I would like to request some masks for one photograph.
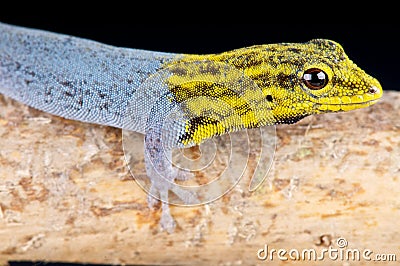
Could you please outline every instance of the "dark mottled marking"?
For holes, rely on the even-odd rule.
[[[179,76],[183,76],[187,75],[187,69],[182,66],[179,65],[181,64],[177,64],[177,66],[174,66],[173,70],[171,70],[173,73]]]
[[[199,81],[195,82],[194,80],[195,85],[182,84],[171,87],[170,90],[174,96],[176,102],[180,103],[194,97],[198,97],[203,96],[215,98],[240,98],[240,95],[226,87],[221,84],[211,82]]]
[[[51,96],[52,94],[52,88],[51,87],[47,87],[46,89],[45,87],[44,95],[47,96]]]
[[[108,103],[104,103],[100,105],[99,108],[101,110],[108,110],[109,108],[109,104]]]
[[[215,63],[216,62],[212,62],[204,61],[206,62],[202,62],[199,69],[200,70],[199,73],[205,73],[203,74],[212,73],[219,73],[221,70],[220,66]],[[200,63],[199,61],[198,64]]]
[[[292,74],[286,75],[282,73],[278,73],[280,74],[276,75],[276,81],[279,86],[286,88],[292,87],[296,82],[298,79],[297,75],[296,74]]]
[[[191,119],[187,122],[188,128],[187,132],[186,132],[182,135],[179,138],[181,142],[189,141],[193,139],[193,134],[197,131],[199,127],[206,125],[206,126],[213,125],[218,125],[219,121],[209,117],[205,116],[198,116]]]
[[[300,54],[302,52],[299,48],[289,47],[287,50],[294,53]]]
[[[284,118],[276,116],[275,117],[276,123],[279,124],[293,124],[309,115],[307,114],[303,115],[301,115],[292,117]]]
[[[33,77],[37,76],[36,75],[36,73],[34,71],[30,70],[25,70],[25,73]]]
[[[60,81],[59,83],[64,86],[69,88],[73,88],[74,86],[72,82],[68,81]]]
[[[69,91],[65,91],[64,94],[65,96],[72,97],[76,94]]]
[[[255,67],[257,66],[265,63],[265,57],[260,57],[258,51],[253,51],[251,50],[246,53],[244,53],[238,56],[234,56],[233,54],[233,60],[229,60],[236,68],[243,69],[251,67]]]
[[[175,86],[170,88],[172,94],[174,98],[175,102],[180,103],[202,96],[220,100],[225,102],[230,105],[235,113],[240,116],[246,115],[251,109],[250,105],[245,101],[242,98],[238,93],[228,88],[221,84],[210,82],[199,81],[195,83],[195,85],[192,84],[186,87],[185,84]],[[208,106],[209,110],[213,110],[213,106]]]

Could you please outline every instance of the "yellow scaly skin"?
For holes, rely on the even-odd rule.
[[[380,83],[352,62],[345,53],[341,45],[331,40],[317,39],[304,43],[287,43],[260,45],[238,49],[218,54],[196,55],[186,55],[178,61],[174,61],[165,66],[170,68],[173,74],[168,81],[170,91],[175,95],[174,101],[183,102],[190,98],[201,96],[206,96],[210,98],[195,100],[186,104],[187,112],[194,116],[207,116],[207,119],[189,119],[186,124],[186,133],[179,138],[185,146],[197,144],[213,136],[246,128],[251,128],[282,123],[291,124],[309,115],[333,112],[349,111],[369,106],[377,102],[383,93]],[[238,78],[236,71],[228,72],[225,68],[203,71],[192,71],[178,67],[180,63],[193,61],[204,62],[216,62],[227,64],[238,70],[257,84],[262,92],[252,95],[231,93],[230,88],[221,83],[219,76],[224,75],[226,80]],[[304,79],[305,72],[311,69],[323,70],[327,81],[321,88],[309,88]],[[221,117],[220,106],[209,99],[218,99],[236,110],[235,115],[229,114]],[[219,113],[219,117],[213,117],[210,113]],[[252,108],[246,103],[250,101],[254,104]]]

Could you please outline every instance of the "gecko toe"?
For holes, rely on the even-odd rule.
[[[167,231],[168,233],[172,233],[174,232],[176,227],[176,223],[175,221],[169,212],[167,213],[163,211],[161,216],[160,223],[161,228],[163,231]]]

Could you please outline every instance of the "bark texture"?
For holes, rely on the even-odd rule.
[[[269,253],[273,249],[295,250],[314,249],[319,253],[330,246],[339,250],[357,249],[362,252],[368,249],[373,252],[369,255],[373,261],[376,254],[395,254],[400,261],[400,179],[400,92],[386,91],[382,100],[372,107],[350,112],[309,117],[293,125],[281,125],[277,127],[277,147],[274,160],[266,182],[254,192],[249,192],[247,188],[259,150],[253,142],[248,167],[238,185],[221,198],[208,204],[192,207],[171,206],[171,212],[177,222],[175,233],[169,234],[159,229],[160,209],[150,210],[147,205],[147,195],[133,179],[125,163],[121,130],[117,129],[72,121],[49,115],[25,106],[0,95],[0,265],[6,265],[10,261],[32,261],[145,265],[249,265],[282,264],[277,252],[263,260],[258,259],[258,251],[267,245]],[[342,265],[346,260],[330,258],[327,253],[321,264]],[[307,265],[309,260],[293,261],[287,253],[282,255],[290,260],[284,265]],[[371,265],[375,262],[361,258],[357,265]],[[140,160],[134,163],[140,169],[144,169]],[[348,242],[345,248],[338,247],[344,240]],[[195,176],[201,181],[204,176]]]

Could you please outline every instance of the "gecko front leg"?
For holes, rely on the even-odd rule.
[[[175,180],[185,180],[193,177],[193,174],[187,171],[176,168],[172,164],[172,149],[166,147],[162,142],[161,125],[157,124],[148,129],[145,136],[145,161],[146,171],[151,183],[148,198],[149,207],[153,208],[158,201],[161,201],[162,209],[160,224],[163,230],[165,230],[171,233],[175,229],[176,224],[170,213],[169,204],[171,203],[169,199],[169,193],[172,192],[183,202],[179,205],[191,204],[189,205],[197,204],[199,201],[195,194],[174,183]]]

